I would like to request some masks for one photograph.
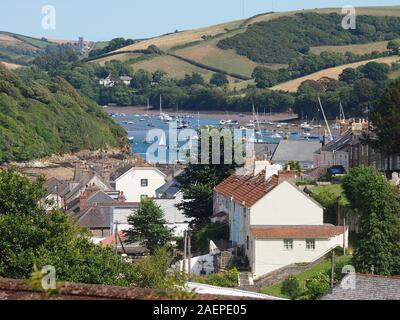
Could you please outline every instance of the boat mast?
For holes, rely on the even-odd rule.
[[[326,124],[329,136],[330,141],[333,141],[334,140],[330,129],[329,124],[325,115],[325,113],[319,96],[318,95],[318,99],[321,110]]]

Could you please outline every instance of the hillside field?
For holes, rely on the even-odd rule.
[[[363,65],[367,64],[369,62],[374,62],[390,64],[395,63],[400,61],[400,56],[391,56],[382,58],[367,60],[340,66],[326,69],[291,81],[277,85],[272,88],[274,90],[278,90],[290,92],[296,92],[301,83],[307,80],[318,80],[324,77],[328,77],[334,79],[339,79],[339,75],[343,72],[344,69],[349,68],[356,68]]]

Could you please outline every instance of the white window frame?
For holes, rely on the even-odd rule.
[[[314,251],[316,246],[315,239],[306,239],[306,250],[310,251]]]
[[[284,250],[288,251],[292,251],[293,249],[293,239],[285,239],[283,240]]]

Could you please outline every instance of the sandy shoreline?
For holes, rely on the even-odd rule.
[[[247,112],[247,113],[216,111],[199,111],[201,118],[210,118],[225,119],[248,121],[253,119],[252,113]],[[109,106],[103,109],[109,113],[116,113],[120,114],[123,113],[127,115],[137,114],[141,115],[145,114],[154,115],[159,115],[159,110],[154,109],[152,110],[147,110],[147,108],[139,106],[135,107],[129,106],[127,107]],[[266,121],[284,121],[295,120],[298,118],[296,114],[290,113],[273,113],[272,115],[266,114]],[[171,115],[181,114],[186,115],[192,115],[197,117],[198,112],[196,111],[183,110],[178,113],[169,109],[166,109],[165,112]],[[261,112],[259,115],[259,121],[264,120],[264,116]]]

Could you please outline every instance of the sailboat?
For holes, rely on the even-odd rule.
[[[161,147],[165,147],[167,144],[165,138],[165,136],[163,135],[161,135],[158,146]]]

